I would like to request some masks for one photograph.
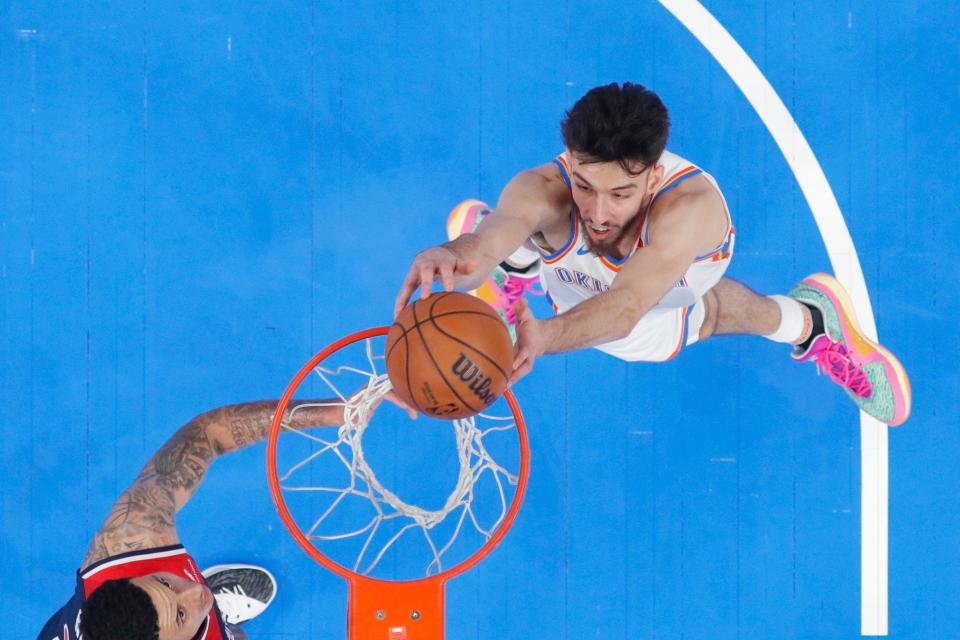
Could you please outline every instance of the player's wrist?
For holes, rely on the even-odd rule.
[[[479,243],[479,238],[473,232],[464,234],[442,244],[438,247],[448,250],[456,259],[467,262],[476,249]]]
[[[534,320],[536,327],[533,333],[534,339],[532,340],[531,347],[535,356],[539,357],[539,355],[561,353],[568,350],[563,347],[561,338],[563,334],[562,319],[558,323],[559,317],[554,317],[540,320]]]

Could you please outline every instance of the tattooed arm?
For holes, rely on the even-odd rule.
[[[83,562],[82,569],[107,557],[134,550],[177,544],[178,540],[175,524],[175,513],[190,499],[215,458],[267,438],[277,401],[260,401],[222,407],[199,415],[181,428],[153,455],[134,482],[118,499],[91,543]],[[296,428],[342,424],[343,406],[304,406],[291,415],[290,409],[303,405],[339,402],[334,399],[308,402],[291,402],[286,424]]]

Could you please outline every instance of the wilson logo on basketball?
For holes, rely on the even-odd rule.
[[[464,382],[468,383],[468,387],[485,405],[489,405],[495,399],[490,389],[492,382],[491,378],[483,374],[478,366],[461,351],[458,358],[452,367],[452,372]]]

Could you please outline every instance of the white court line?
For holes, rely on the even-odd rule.
[[[863,331],[872,341],[877,341],[876,326],[860,263],[842,214],[824,173],[805,138],[783,102],[757,66],[724,27],[697,0],[659,0],[707,49],[740,89],[756,111],[779,147],[794,174],[813,215],[825,245],[835,275],[848,291],[855,307]],[[888,426],[862,412],[860,416],[861,446],[861,635],[888,635]]]

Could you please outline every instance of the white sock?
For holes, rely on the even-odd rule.
[[[806,338],[810,330],[810,315],[799,301],[783,295],[772,295],[767,298],[774,301],[779,307],[781,317],[779,326],[773,333],[764,337],[770,340],[781,343],[795,344]]]

